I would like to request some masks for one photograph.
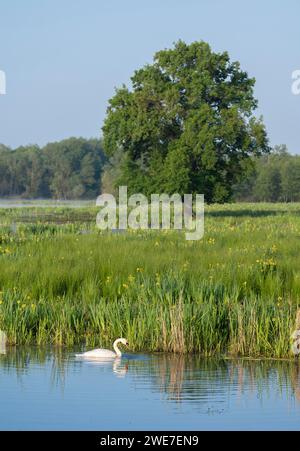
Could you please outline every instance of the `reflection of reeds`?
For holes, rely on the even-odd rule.
[[[219,400],[228,399],[229,395],[236,395],[237,399],[247,390],[261,397],[270,391],[276,396],[292,394],[296,400],[300,403],[300,363],[292,361],[270,360],[232,359],[203,358],[191,355],[166,353],[155,355],[146,359],[118,359],[111,363],[111,370],[115,376],[125,377],[130,367],[130,380],[136,385],[139,380],[143,387],[149,380],[153,390],[165,394],[169,400],[180,402],[187,402],[192,401],[199,406],[206,406],[208,402],[212,402],[217,396]],[[62,348],[20,347],[8,347],[6,355],[0,355],[0,371],[17,374],[19,382],[22,383],[24,374],[30,373],[31,366],[46,367],[50,377],[50,384],[55,390],[58,386],[62,391],[67,386],[75,365],[80,368],[69,353]]]
[[[67,353],[60,348],[55,348],[51,349],[43,347],[29,347],[25,346],[23,347],[8,347],[6,354],[0,357],[0,369],[2,368],[8,372],[15,372],[20,379],[23,374],[27,373],[31,365],[47,366],[51,367],[51,385],[60,385],[63,389],[68,363]]]
[[[300,402],[300,368],[299,361],[297,361],[291,368],[290,373],[291,385],[293,389],[295,397],[298,402]]]
[[[276,388],[281,392],[291,386],[291,388],[296,400],[300,402],[300,367],[299,362],[274,360],[260,360],[256,361],[250,360],[230,360],[230,378],[232,385],[236,379],[239,393],[242,393],[245,386],[250,387],[252,392],[257,391],[258,394],[271,388],[275,374],[277,383]]]
[[[159,382],[161,391],[168,393],[172,399],[181,400],[182,387],[185,374],[184,372],[185,368],[185,361],[186,359],[184,355],[178,355],[174,356],[166,355],[159,359],[159,366],[158,370],[159,378]]]
[[[223,360],[212,358],[200,358],[192,356],[179,354],[165,354],[144,362],[132,362],[131,373],[137,381],[140,374],[144,377],[145,373],[152,380],[154,389],[166,394],[168,399],[179,402],[192,400],[200,405],[214,400],[217,393],[222,393],[227,396],[236,394],[238,400],[244,394],[245,390],[260,397],[271,390],[279,395],[285,392],[287,397],[289,392],[293,393],[296,400],[300,401],[300,376],[299,365],[293,361],[236,359]]]

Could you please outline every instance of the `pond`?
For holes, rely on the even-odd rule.
[[[7,430],[254,430],[300,430],[300,365],[295,361],[221,359],[164,354],[128,354],[111,362],[89,362],[76,359],[74,350],[31,348],[8,348],[5,354],[0,355],[0,430]]]

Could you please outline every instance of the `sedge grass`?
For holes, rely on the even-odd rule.
[[[298,249],[300,230],[300,205],[237,204],[239,205],[211,206],[206,210],[204,239],[194,242],[186,241],[183,233],[174,231],[127,232],[123,234],[101,233],[94,227],[95,210],[91,208],[73,209],[67,208],[1,209],[0,249],[0,329],[5,330],[10,344],[40,344],[71,345],[84,342],[89,346],[109,344],[117,336],[127,336],[132,350],[165,351],[181,353],[197,352],[206,355],[221,353],[244,356],[286,357],[290,355],[290,334],[293,327],[300,294],[300,259]],[[16,229],[11,228],[12,223],[18,224]],[[29,213],[35,218],[30,223]],[[55,221],[49,221],[49,216],[54,217]]]

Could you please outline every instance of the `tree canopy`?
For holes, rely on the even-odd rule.
[[[48,144],[42,148],[35,145],[23,146],[13,150],[0,144],[0,196],[20,196],[28,198],[49,197],[60,199],[94,198],[100,193],[102,171],[106,158],[102,150],[101,142],[96,139],[70,138],[57,142]]]
[[[253,159],[253,168],[244,181],[234,187],[234,199],[244,201],[287,202],[300,202],[300,156],[289,154],[286,145],[276,145],[269,155]]]
[[[242,71],[238,62],[231,62],[228,53],[214,53],[206,42],[195,42],[189,45],[179,40],[172,49],[161,50],[155,54],[153,63],[135,71],[131,79],[132,85],[131,89],[123,85],[110,100],[103,129],[104,149],[109,158],[121,154],[122,158],[118,158],[120,168],[114,184],[126,184],[131,192],[141,192],[147,195],[160,192],[175,193],[203,193],[207,202],[224,202],[231,198],[233,185],[239,182],[252,164],[253,156],[259,156],[269,151],[267,136],[263,121],[254,117],[253,113],[257,106],[257,102],[253,94],[255,80]]]

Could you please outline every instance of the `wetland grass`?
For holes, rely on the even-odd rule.
[[[183,233],[172,231],[129,231],[123,234],[101,233],[94,227],[95,208],[46,208],[0,209],[0,330],[6,330],[9,344],[40,344],[69,345],[84,343],[88,346],[109,344],[116,336],[126,336],[131,344],[131,350],[166,351],[181,353],[197,352],[206,355],[221,353],[244,356],[288,357],[290,353],[290,337],[300,296],[300,204],[233,204],[224,206],[216,205],[206,208],[204,237],[201,241],[187,242]],[[12,223],[17,224],[17,228],[11,229]]]

